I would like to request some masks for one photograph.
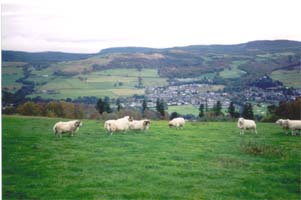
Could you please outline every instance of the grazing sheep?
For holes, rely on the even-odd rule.
[[[176,127],[177,129],[179,128],[183,128],[183,127],[185,124],[185,119],[181,117],[177,117],[179,118],[174,118],[173,120],[169,121],[169,125],[170,129],[172,127]]]
[[[291,130],[291,134],[294,135],[295,135],[296,130],[297,131],[300,131],[301,129],[301,120],[290,120],[288,119],[283,121],[284,126]]]
[[[146,119],[142,120],[134,120],[130,122],[129,129],[132,130],[138,130],[145,131],[149,129],[150,124],[150,120]]]
[[[78,131],[80,126],[82,126],[82,124],[80,120],[71,120],[73,121],[62,122],[58,122],[54,125],[53,130],[56,136],[58,134],[59,137],[62,137],[62,134],[65,133],[69,133],[69,135],[74,136],[74,133]]]
[[[240,135],[244,134],[244,131],[248,129],[252,129],[257,135],[256,124],[254,120],[250,120],[242,118],[239,118],[238,121],[237,126],[240,130]]]
[[[287,120],[282,119],[278,119],[275,123],[279,125],[280,125],[285,131],[286,129],[285,134],[288,134],[288,130],[289,128],[287,123],[286,122]]]
[[[122,131],[126,132],[129,128],[129,123],[134,120],[129,116],[125,116],[125,117],[115,120],[109,120],[105,121],[104,126],[104,127],[108,132],[108,134],[109,132],[111,136],[113,134],[111,133],[118,131]]]

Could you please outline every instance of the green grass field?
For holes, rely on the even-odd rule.
[[[272,72],[271,76],[273,80],[278,80],[284,83],[285,86],[297,88],[301,88],[301,71],[299,70],[293,70],[289,71],[283,70],[279,70]]]
[[[58,93],[52,94],[48,94],[37,92],[29,96],[31,97],[40,96],[44,98],[49,98],[58,99],[70,97],[71,98],[76,98],[80,96],[96,96],[101,97],[108,96],[112,98],[116,98],[122,96],[131,96],[135,94],[144,94],[144,89],[137,89],[136,87],[138,84],[138,76],[142,76],[142,84],[146,87],[153,86],[162,86],[167,85],[167,79],[159,77],[157,73],[157,69],[142,69],[140,73],[137,69],[127,69],[123,68],[119,69],[113,69],[94,72],[87,74],[83,74],[71,77],[55,77],[50,74],[52,73],[46,70],[50,70],[46,69],[43,71],[36,71],[34,75],[28,79],[37,83],[48,82],[45,84],[36,86],[37,91],[49,90],[53,90]],[[48,75],[47,78],[43,76]],[[123,83],[120,86],[119,83]]]
[[[2,88],[6,88],[7,89],[11,92],[14,92],[22,87],[22,84],[16,82],[16,80],[17,80],[23,76],[23,73],[22,68],[16,66],[24,65],[26,63],[16,62],[3,62],[2,69]]]
[[[244,74],[246,73],[246,72],[239,69],[239,65],[243,64],[247,61],[233,61],[231,65],[228,69],[225,69],[219,73],[220,76],[226,79],[231,78],[238,78]]]
[[[194,106],[190,104],[188,105],[172,106],[168,106],[168,111],[169,113],[176,112],[180,114],[192,114],[196,116],[198,116],[199,113],[198,108],[194,107]]]
[[[3,199],[171,199],[251,199],[300,200],[300,180],[301,160],[300,156],[301,136],[286,136],[281,129],[273,124],[258,123],[258,136],[251,133],[240,136],[235,122],[212,122],[206,123],[188,122],[183,130],[168,129],[166,121],[153,121],[150,130],[146,133],[129,131],[125,134],[120,133],[108,137],[103,128],[103,121],[84,120],[84,124],[74,137],[65,136],[57,139],[52,132],[52,125],[61,119],[2,116],[2,191]]]

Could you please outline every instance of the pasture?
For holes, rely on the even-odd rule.
[[[225,69],[219,73],[220,76],[226,79],[233,78],[231,79],[238,78],[246,73],[246,72],[238,68],[241,65],[247,62],[245,61],[233,61],[231,65],[230,64],[229,68]]]
[[[301,88],[301,70],[299,69],[295,70],[289,70],[291,71],[285,70],[277,70],[272,72],[271,76],[274,80],[278,80],[282,82],[283,82],[284,85],[288,87]]]
[[[53,76],[52,72],[46,71],[49,70],[48,68],[43,71],[36,71],[36,73],[28,79],[38,84],[35,88],[39,91],[29,96],[31,97],[40,96],[44,98],[49,98],[58,99],[70,97],[72,98],[76,98],[80,96],[108,96],[112,98],[116,98],[120,96],[131,96],[135,94],[139,95],[144,94],[144,88],[137,88],[138,82],[138,77],[142,78],[141,82],[143,86],[148,87],[153,86],[162,86],[167,85],[167,79],[159,77],[156,69],[142,69],[140,72],[136,69],[127,69],[123,68],[119,69],[112,69],[88,73],[89,74],[82,74],[71,77],[67,77]],[[46,93],[41,91],[51,91],[56,91],[53,93]],[[39,83],[45,82],[45,84],[39,84]]]
[[[182,115],[191,114],[195,116],[198,116],[199,112],[198,108],[190,104],[189,105],[185,105],[173,106],[168,106],[168,111],[169,113],[176,112]]]
[[[119,133],[109,137],[104,131],[102,121],[86,120],[78,133],[73,137],[56,138],[52,132],[52,127],[54,123],[62,119],[29,117],[3,116],[2,121],[2,191],[3,199],[230,199],[278,199],[288,200],[300,199],[300,180],[301,160],[300,156],[301,136],[286,136],[281,129],[274,124],[264,123],[258,123],[258,136],[251,133],[240,136],[235,122],[188,122],[183,130],[168,129],[166,121],[152,121],[150,130],[146,133],[129,131],[125,134]]]

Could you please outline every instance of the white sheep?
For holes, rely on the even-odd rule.
[[[146,119],[142,119],[144,120],[134,120],[130,122],[129,127],[130,130],[138,130],[145,131],[149,129],[150,124],[150,120]]]
[[[183,128],[183,127],[185,124],[185,119],[181,117],[177,117],[179,118],[174,118],[173,120],[169,121],[169,124],[168,124],[170,128],[172,127],[176,127],[177,129],[179,128]]]
[[[282,119],[278,119],[275,123],[279,125],[285,130],[286,130],[285,133],[288,134],[288,131],[287,131],[289,128],[287,123],[286,122],[287,120]]]
[[[129,116],[125,116],[125,117],[115,120],[109,120],[105,121],[104,126],[104,127],[110,134],[111,135],[113,134],[111,133],[118,131],[122,131],[126,132],[129,128],[129,121],[130,123],[133,119]]]
[[[250,129],[252,129],[257,135],[256,124],[254,120],[245,119],[243,118],[239,118],[238,121],[237,126],[240,130],[240,135],[244,134],[244,131]]]
[[[60,136],[61,138],[63,133],[68,133],[72,136],[74,136],[74,132],[75,134],[79,129],[80,126],[82,126],[82,124],[80,120],[73,120],[71,121],[63,122],[61,121],[56,123],[53,128],[53,132],[54,132],[56,136],[58,133],[59,138]]]
[[[288,119],[283,121],[284,126],[288,127],[291,131],[291,134],[294,135],[295,135],[296,130],[297,131],[300,131],[301,129],[301,120],[290,120]]]

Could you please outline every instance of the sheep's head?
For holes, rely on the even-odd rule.
[[[275,123],[279,125],[282,125],[284,120],[282,119],[278,119]]]
[[[289,126],[289,119],[285,120],[282,120],[282,124],[281,124],[284,128],[288,128]]]
[[[129,122],[131,122],[135,119],[133,117],[129,116],[128,119]]]
[[[78,127],[82,126],[82,122],[79,120],[78,120],[75,122],[75,126]]]
[[[144,126],[148,126],[150,124],[150,120],[144,120],[143,124]]]
[[[244,118],[239,118],[238,121],[237,125],[239,129],[243,124],[244,122]]]

